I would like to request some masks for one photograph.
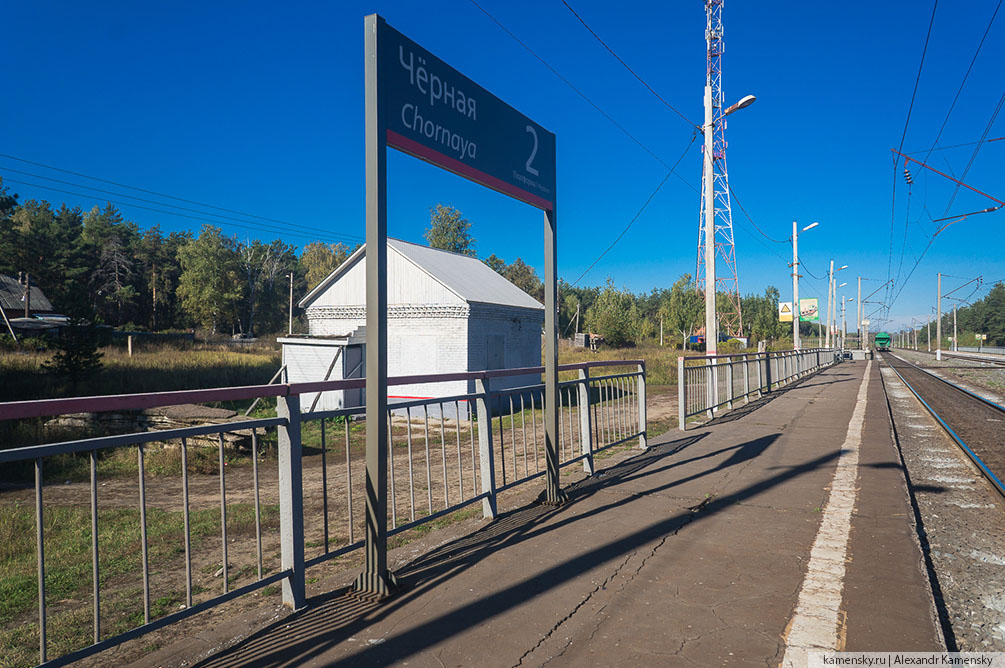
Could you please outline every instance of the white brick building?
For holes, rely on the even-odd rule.
[[[535,366],[540,366],[544,307],[478,259],[389,238],[388,243],[388,376],[399,376]],[[290,382],[323,379],[329,367],[317,352],[320,341],[345,342],[351,346],[365,337],[365,248],[360,248],[298,303],[306,312],[309,325],[309,338],[298,341],[284,339],[284,362],[290,370]],[[474,391],[473,382],[457,381],[433,385],[395,386],[388,389],[390,398],[418,398],[449,396]],[[493,387],[515,387],[540,382],[540,375],[500,378]],[[318,409],[342,407],[342,397],[322,397]],[[351,375],[348,367],[338,363],[338,369],[328,377],[333,379]],[[345,354],[343,359],[360,359],[356,354]],[[366,375],[362,368],[353,376]]]

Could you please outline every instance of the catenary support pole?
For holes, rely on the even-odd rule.
[[[941,301],[941,271],[937,275],[937,322],[936,326],[937,330],[936,355],[936,360],[941,362],[942,356],[942,352],[941,348],[942,344]]]

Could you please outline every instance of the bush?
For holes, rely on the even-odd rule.
[[[73,319],[68,326],[64,327],[56,346],[57,351],[51,360],[43,364],[45,368],[67,378],[74,387],[82,380],[92,376],[101,369],[103,353],[98,351],[98,337],[96,327],[91,324],[84,324],[80,319]]]

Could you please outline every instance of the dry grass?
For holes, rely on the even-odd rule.
[[[677,357],[683,355],[695,355],[700,354],[689,351],[682,351],[678,348],[649,343],[634,347],[614,348],[603,346],[595,353],[588,348],[580,348],[574,347],[563,339],[559,348],[559,364],[579,363],[604,360],[645,360],[647,383],[658,386],[677,384]],[[574,373],[567,372],[569,378],[575,377]]]

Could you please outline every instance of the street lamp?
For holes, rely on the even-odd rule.
[[[842,326],[841,330],[842,334],[841,341],[841,349],[844,350],[847,333],[845,304],[848,302],[855,301],[855,297],[848,298],[842,297]],[[840,287],[847,285],[847,283],[843,283]]]
[[[718,326],[716,316],[715,239],[715,205],[713,136],[716,123],[737,110],[750,106],[757,99],[752,95],[748,95],[729,107],[717,118],[713,117],[712,85],[707,81],[704,92],[704,124],[702,128],[704,137],[704,153],[703,170],[705,213],[704,229],[705,243],[704,255],[705,259],[705,331],[706,353],[709,357],[717,354]]]
[[[834,275],[837,271],[845,270],[849,265],[843,265],[835,270],[833,260],[830,261],[828,292],[828,306],[826,322],[827,330],[825,343],[825,347],[830,348],[831,344],[832,325],[836,317],[836,304],[834,303],[836,298]]]
[[[799,329],[801,313],[798,290],[798,281],[799,277],[798,268],[798,236],[799,232],[796,221],[793,221],[793,233],[791,238],[793,247],[792,275],[793,289],[793,348],[798,351],[801,346]],[[819,222],[814,222],[804,227],[800,230],[804,232],[819,225]]]

